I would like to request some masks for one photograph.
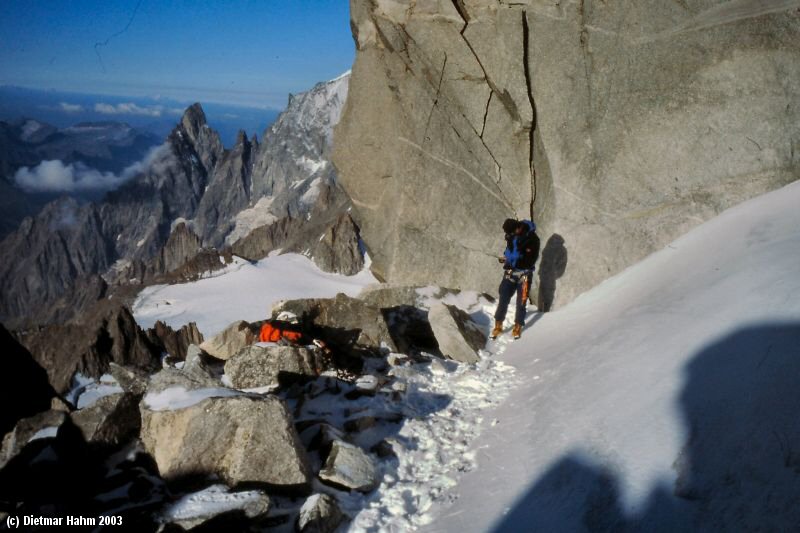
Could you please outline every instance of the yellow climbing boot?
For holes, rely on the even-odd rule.
[[[495,325],[490,335],[491,339],[495,339],[502,333],[503,329],[503,325],[502,321],[495,321]]]
[[[512,333],[514,339],[519,339],[521,336],[522,329],[522,325],[520,324],[515,324],[513,328]]]

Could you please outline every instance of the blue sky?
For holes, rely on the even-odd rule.
[[[285,106],[288,94],[310,89],[316,82],[334,78],[351,67],[355,53],[349,25],[348,0],[176,1],[151,0],[4,0],[0,4],[0,84],[75,92],[171,99],[183,102],[212,102],[279,109]]]

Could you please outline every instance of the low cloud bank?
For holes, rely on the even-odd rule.
[[[120,103],[115,105],[106,103],[96,103],[94,107],[94,111],[99,113],[111,115],[137,115],[153,117],[160,117],[165,114],[181,114],[182,110],[178,109],[168,108],[160,105],[140,106],[131,102],[126,103]]]
[[[82,112],[84,109],[82,105],[76,104],[72,104],[65,102],[60,102],[59,105],[60,110],[69,113],[73,113]]]
[[[152,148],[144,158],[124,169],[119,175],[109,172],[101,172],[80,162],[65,164],[60,160],[47,160],[32,168],[22,167],[16,172],[14,179],[17,185],[28,192],[72,192],[107,191],[115,189],[135,176],[150,171],[159,172],[170,163],[172,156],[169,145],[165,144]]]

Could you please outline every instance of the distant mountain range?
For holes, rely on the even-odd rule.
[[[201,104],[190,105],[163,144],[134,167],[137,173],[101,201],[82,204],[68,197],[49,203],[37,216],[27,219],[0,243],[0,281],[4,288],[0,301],[0,321],[13,328],[44,323],[62,322],[75,317],[112,293],[135,294],[144,284],[160,281],[175,281],[223,266],[232,252],[248,259],[259,259],[276,249],[306,253],[324,270],[352,274],[363,268],[357,228],[349,216],[350,199],[338,185],[335,168],[330,162],[332,128],[338,121],[347,94],[348,74],[291,98],[288,107],[260,141],[240,131],[234,145],[226,150],[218,133],[210,127]],[[19,143],[60,134],[61,130],[29,121],[7,127]],[[105,136],[126,138],[120,126],[96,125],[77,126],[77,131],[104,131]],[[98,146],[94,155],[100,157],[104,150]]]

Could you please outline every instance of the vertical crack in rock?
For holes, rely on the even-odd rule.
[[[534,216],[534,205],[536,197],[536,174],[534,158],[534,149],[535,145],[534,141],[537,122],[537,113],[536,106],[533,94],[532,81],[530,69],[529,44],[529,28],[527,18],[527,11],[522,11],[523,47],[523,63],[528,97],[532,114],[529,137],[529,165],[531,177],[531,189],[530,212],[531,220]]]
[[[448,58],[446,52],[444,52],[444,58],[435,97],[430,111],[427,120],[423,136],[423,141],[428,141],[428,132],[433,113],[438,103],[441,92],[441,89],[446,67]]]
[[[481,139],[483,139],[490,105],[494,94],[494,91],[490,91],[490,94],[487,100],[483,121],[482,129],[480,135]]]
[[[457,12],[464,22],[464,25],[461,31],[462,34],[470,20],[470,18],[467,10],[463,3],[463,0],[451,0]]]

